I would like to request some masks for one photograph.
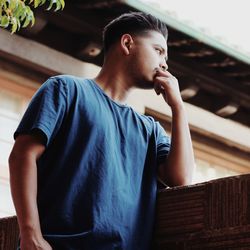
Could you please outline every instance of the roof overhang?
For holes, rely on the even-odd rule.
[[[132,0],[89,0],[81,1],[73,0],[66,3],[66,7],[63,11],[55,12],[47,12],[40,9],[36,11],[36,22],[35,26],[21,31],[19,35],[38,42],[39,43],[55,49],[81,61],[101,66],[103,61],[102,42],[102,29],[107,23],[117,16],[125,12],[132,11],[142,11],[150,13],[159,18],[167,24],[169,28],[169,37],[168,41],[169,53],[169,69],[179,80],[182,96],[185,101],[210,111],[225,118],[231,119],[246,125],[250,126],[250,67],[248,59],[238,55],[232,50],[226,49],[207,37],[191,29],[184,26],[166,14],[138,1]]]

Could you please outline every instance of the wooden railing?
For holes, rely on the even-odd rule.
[[[212,181],[189,186],[171,188],[160,191],[158,195],[157,207],[156,224],[153,250],[250,250],[250,174],[223,178]],[[19,234],[16,217],[0,218],[0,250],[15,250]]]
[[[19,233],[18,225],[16,216],[12,216],[14,217],[1,218],[0,221],[0,250],[16,250],[18,241]]]
[[[250,175],[241,175],[219,179],[212,181],[195,185],[189,186],[172,188],[159,192],[157,206],[157,214],[155,236],[155,245],[154,249],[169,250],[205,250],[209,249],[214,250],[250,250]]]

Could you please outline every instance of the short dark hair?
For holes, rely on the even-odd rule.
[[[122,35],[127,33],[137,35],[141,35],[146,33],[149,31],[156,31],[162,34],[167,41],[168,31],[166,24],[161,21],[155,17],[153,15],[141,12],[129,12],[131,13],[126,13],[116,18],[105,26],[103,32],[103,39],[104,53],[108,51],[111,46],[119,39],[120,39]]]

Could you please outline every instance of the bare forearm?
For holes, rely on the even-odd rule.
[[[166,178],[168,180],[169,184],[174,186],[179,185],[185,185],[190,184],[192,180],[192,176],[195,164],[192,143],[188,123],[183,103],[174,108],[172,108],[172,123],[171,148],[166,162],[164,168],[165,168]]]
[[[36,160],[34,156],[30,155],[18,155],[12,154],[9,160],[10,174],[10,178],[11,190],[14,203],[16,210],[21,234],[26,233],[33,232],[31,233],[41,234],[39,219],[36,200],[37,192],[37,173]]]
[[[172,123],[171,148],[168,156],[165,163],[161,164],[159,171],[161,178],[163,178],[168,185],[173,186],[186,185],[191,183],[193,170],[195,165],[191,138],[186,115],[183,102],[181,96],[178,81],[170,72],[166,71],[159,70],[157,73],[154,81],[155,83],[154,87],[157,94],[161,94],[166,102],[171,108],[172,112]]]

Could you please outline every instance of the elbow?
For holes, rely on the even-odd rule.
[[[20,165],[25,159],[25,155],[26,157],[25,153],[18,150],[17,151],[15,147],[14,147],[11,152],[8,159],[9,170],[10,174],[18,167],[16,166],[20,166]]]
[[[180,181],[179,179],[177,183],[176,181],[177,185],[174,186],[184,186],[191,185],[192,181],[192,179],[188,178],[181,178]]]
[[[9,171],[10,185],[12,182],[13,176],[15,176],[17,171],[16,172],[16,167],[17,157],[15,153],[14,153],[12,149],[12,152],[10,154],[8,159]]]
[[[8,160],[9,166],[10,168],[13,162],[13,160],[14,162],[16,157],[14,151],[13,153],[13,149],[10,154]]]
[[[166,182],[170,184],[168,185],[169,187],[184,186],[190,185],[192,182],[189,178],[175,178],[174,180]]]
[[[190,185],[192,184],[192,180],[193,174],[191,173],[181,173],[177,174],[173,175],[175,176],[170,176],[166,179],[166,183],[168,183],[168,186],[172,187],[181,186],[185,186]]]
[[[167,164],[161,166],[160,171],[161,169],[160,175],[166,184],[166,185],[170,187],[181,186],[191,185],[192,184],[194,169],[195,171],[195,164],[191,163],[189,165],[181,163],[181,165],[179,162],[179,164],[167,162]]]
[[[190,185],[192,184],[192,180],[193,174],[186,174],[185,176],[181,176],[179,179],[179,183],[178,181],[179,186],[183,186]]]
[[[187,167],[186,167],[175,176],[174,180],[174,186],[184,186],[191,185],[193,180],[193,176],[195,168],[195,164],[191,164]]]
[[[17,161],[18,157],[17,154],[13,149],[10,154],[8,160],[10,174],[11,172],[13,169],[13,167],[17,164],[15,164],[18,160]]]

